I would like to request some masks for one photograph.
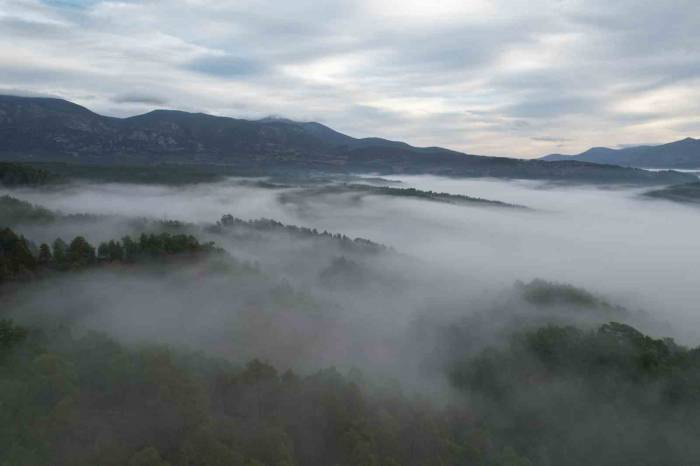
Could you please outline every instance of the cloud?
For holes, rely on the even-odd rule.
[[[253,60],[229,56],[221,57],[204,57],[196,59],[186,65],[186,68],[202,73],[225,78],[245,77],[254,75],[263,72],[267,67]]]
[[[174,108],[241,117],[281,114],[296,119],[315,119],[356,136],[381,136],[422,145],[440,145],[480,154],[537,156],[555,147],[568,152],[638,140],[669,141],[687,136],[684,131],[697,129],[695,91],[700,75],[700,28],[700,3],[688,0],[671,0],[667,2],[552,0],[443,1],[429,8],[421,1],[346,0],[278,2],[260,0],[217,2],[204,0],[98,1],[0,0],[0,86],[65,96],[97,111],[122,116],[134,111],[134,104],[161,105],[164,100]],[[159,95],[157,101],[122,99],[143,92]],[[537,140],[537,134],[551,135],[561,141]]]
[[[26,97],[56,98],[60,98],[61,97],[56,95],[18,88],[8,88],[0,87],[0,95],[8,95]]]
[[[118,95],[113,98],[113,102],[121,104],[126,103],[147,104],[152,105],[164,105],[168,103],[167,99],[155,95],[151,95],[143,93],[130,93]]]
[[[539,98],[523,101],[510,106],[508,109],[508,113],[513,116],[521,118],[542,118],[560,116],[570,114],[588,114],[593,115],[598,108],[600,107],[596,99],[577,96],[562,96],[548,97],[540,96]]]
[[[67,8],[86,8],[100,1],[101,0],[43,0],[44,3],[50,6],[60,7]]]
[[[533,137],[532,139],[533,141],[546,142],[552,142],[561,143],[570,141],[570,139],[566,138],[559,137],[545,136],[541,136],[537,137]]]

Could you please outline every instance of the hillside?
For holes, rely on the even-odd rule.
[[[360,172],[430,174],[453,176],[537,179],[593,183],[672,184],[694,181],[693,177],[677,173],[649,173],[644,171],[566,161],[558,163],[469,155],[438,147],[418,148],[405,143],[376,138],[355,139],[315,122],[300,123],[282,119],[247,120],[168,110],[156,110],[145,114],[122,119],[102,116],[80,106],[61,99],[0,96],[0,159],[20,161],[52,161],[109,164],[150,164],[157,163],[222,164],[242,170],[264,172],[275,170],[314,170],[334,172]]]
[[[650,191],[644,194],[649,197],[669,200],[677,202],[693,204],[700,204],[700,182],[693,183],[690,183],[666,187],[661,189]]]
[[[657,146],[641,146],[618,149],[613,149],[601,147],[593,148],[577,155],[568,155],[554,154],[546,156],[541,159],[547,161],[577,161],[645,168],[666,168],[689,169],[700,168],[700,139],[687,138],[682,140]]]

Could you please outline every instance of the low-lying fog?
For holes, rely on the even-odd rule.
[[[270,218],[286,223],[364,238],[390,246],[408,261],[383,264],[403,280],[385,288],[362,287],[329,296],[320,289],[317,294],[353,312],[346,322],[333,324],[338,336],[346,324],[360,333],[380,333],[378,323],[399,327],[417,316],[438,312],[440,307],[467,313],[481,297],[512,288],[514,281],[539,278],[579,286],[633,310],[645,309],[657,320],[670,323],[669,334],[687,344],[700,344],[700,281],[696,272],[700,257],[697,240],[700,229],[700,216],[696,208],[641,197],[642,190],[633,188],[567,187],[536,182],[439,178],[426,176],[390,177],[402,183],[394,186],[466,195],[528,206],[531,210],[451,204],[416,199],[375,195],[317,194],[280,202],[279,194],[296,188],[261,187],[248,180],[232,179],[218,183],[178,187],[108,184],[79,184],[48,190],[25,189],[0,192],[64,213],[86,213],[117,217],[54,229],[50,227],[17,229],[35,241],[50,241],[57,235],[83,234],[93,243],[118,237],[130,231],[119,218],[143,217],[212,224],[226,214],[245,219]],[[234,239],[210,237],[237,257],[258,262],[263,272],[287,278],[292,282],[304,274],[304,261],[322,261],[323,251],[280,242],[254,250],[240,248]],[[211,305],[215,312],[188,328],[189,333],[206,333],[217,315],[226,313],[219,303]],[[235,291],[217,294],[223,287],[213,285],[197,295],[199,299],[234,300]],[[107,299],[90,296],[88,302],[103,301],[116,311],[125,290],[112,290]],[[148,325],[135,325],[143,338],[149,338],[148,326],[160,333],[170,325],[175,335],[179,324],[157,325],[147,318]],[[131,280],[125,284],[131,291],[127,306],[132,309],[145,291]],[[122,336],[132,330],[112,317],[100,320],[102,327],[113,325]],[[171,308],[182,300],[160,298],[144,308],[157,307],[164,299]],[[319,352],[327,351],[339,340],[326,336]],[[290,348],[310,335],[301,331],[288,342]],[[362,357],[370,359],[387,348],[373,348]],[[121,315],[136,320],[141,311],[127,311]],[[357,341],[347,344],[347,354],[357,350]],[[326,329],[319,326],[310,332],[317,336]],[[274,331],[285,336],[284,323]],[[318,357],[320,365],[333,359]],[[304,286],[315,286],[308,280]]]

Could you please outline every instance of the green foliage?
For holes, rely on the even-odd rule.
[[[0,196],[0,218],[3,224],[7,226],[24,223],[47,223],[55,220],[56,216],[49,210],[42,207],[33,205],[10,196]]]
[[[49,172],[57,179],[70,179],[87,180],[95,182],[130,183],[142,183],[172,185],[181,185],[197,183],[215,182],[224,178],[230,171],[220,165],[183,165],[179,164],[127,165],[112,164],[108,165],[92,164],[85,163],[81,164],[44,162],[39,162],[31,164],[35,169],[45,173]]]
[[[95,248],[87,242],[82,236],[78,236],[71,242],[66,251],[66,260],[71,267],[80,268],[86,267],[95,263]]]
[[[388,399],[369,396],[333,369],[305,376],[279,372],[267,363],[255,359],[242,368],[192,355],[185,357],[166,349],[150,347],[131,351],[98,334],[73,336],[62,329],[28,333],[11,323],[2,325],[24,336],[15,339],[13,355],[0,361],[0,403],[13,409],[0,411],[0,464],[61,465],[86,464],[144,466],[185,465],[240,466],[257,464],[285,466],[328,464],[351,465],[461,465],[454,446],[459,442],[440,411],[399,397]]]
[[[28,241],[7,227],[0,231],[0,282],[15,280],[22,280],[30,278],[37,272],[70,270],[81,269],[99,264],[118,262],[141,262],[181,255],[194,255],[207,253],[220,252],[212,243],[201,244],[195,237],[188,235],[163,233],[159,234],[142,234],[136,242],[128,236],[123,238],[121,242],[112,240],[100,244],[97,250],[82,236],[75,237],[68,246],[60,237],[53,242],[53,250],[48,244],[42,244],[35,256]]]
[[[363,191],[371,194],[400,197],[414,198],[432,201],[443,202],[453,204],[460,204],[483,205],[498,207],[526,208],[522,206],[470,196],[431,191],[431,190],[426,191],[413,188],[398,188],[382,186],[382,187],[363,185],[352,185],[344,185],[349,189],[362,192]]]
[[[53,255],[50,246],[45,243],[40,244],[39,254],[37,260],[40,265],[47,265],[53,261]]]
[[[0,284],[4,281],[25,278],[31,275],[32,271],[36,270],[37,262],[31,251],[28,243],[26,239],[16,234],[9,228],[0,229]]]
[[[681,444],[689,444],[700,435],[700,356],[697,351],[678,346],[670,339],[654,339],[625,324],[611,322],[595,330],[584,330],[567,326],[548,326],[515,335],[506,349],[489,348],[475,357],[468,356],[452,364],[450,376],[454,386],[483,400],[479,410],[484,423],[491,426],[492,435],[501,445],[514,447],[537,463],[559,464],[692,464],[680,461],[681,457],[700,459],[700,448],[679,449]],[[596,444],[595,450],[584,448],[584,444]]]
[[[161,234],[141,234],[137,241],[127,236],[120,241],[111,241],[98,245],[98,259],[109,262],[121,261],[132,262],[150,259],[154,259],[183,254],[194,254],[219,251],[212,243],[201,244],[194,236],[181,234],[159,233]]]
[[[67,261],[67,255],[66,257],[68,246],[61,238],[57,238],[53,243],[53,256],[55,264],[60,267],[65,265]]]
[[[316,229],[284,224],[275,220],[263,218],[254,220],[243,220],[228,214],[223,216],[217,224],[210,229],[211,232],[218,233],[231,232],[238,235],[245,236],[254,233],[261,233],[270,232],[281,233],[289,235],[296,239],[320,239],[339,243],[341,248],[349,251],[363,253],[377,253],[386,251],[388,247],[363,238],[351,238],[342,234],[334,234],[327,231],[320,232]]]
[[[108,242],[104,242],[100,244],[97,250],[97,255],[99,259],[104,260],[111,262],[119,261],[123,261],[125,256],[124,252],[124,248],[120,242],[112,240]]]
[[[299,191],[283,193],[279,198],[284,202],[298,202],[310,198],[331,194],[353,194],[357,200],[365,195],[388,196],[414,199],[460,205],[499,207],[522,209],[528,209],[523,206],[463,195],[421,190],[414,188],[398,188],[386,186],[374,186],[366,184],[353,184],[343,183],[309,188]]]
[[[12,187],[17,186],[29,186],[42,185],[50,182],[54,179],[47,171],[20,164],[3,162],[0,162],[0,185],[8,186]]]
[[[536,279],[527,284],[518,281],[516,286],[525,300],[533,304],[543,306],[561,304],[592,308],[610,306],[608,304],[586,290],[566,284],[548,282],[540,279]]]
[[[0,464],[55,465],[251,465],[255,464],[296,466],[324,464],[376,466],[429,465],[531,466],[535,464],[666,465],[694,464],[700,455],[695,445],[700,426],[700,355],[670,341],[651,338],[626,325],[612,322],[592,331],[554,325],[515,335],[508,347],[491,349],[453,364],[450,377],[455,387],[469,394],[469,401],[443,409],[399,394],[373,395],[333,368],[302,376],[289,371],[282,373],[265,361],[253,360],[240,369],[226,362],[155,347],[130,350],[99,334],[72,335],[60,327],[31,332],[8,321],[0,321],[0,403],[11,408],[0,410]]]

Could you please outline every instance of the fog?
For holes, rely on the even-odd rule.
[[[697,209],[664,201],[644,199],[639,188],[573,187],[522,181],[452,179],[423,176],[392,177],[400,186],[458,194],[525,205],[529,210],[446,203],[399,197],[338,193],[305,195],[306,187],[274,187],[234,178],[217,183],[181,187],[78,183],[50,189],[0,190],[5,194],[67,214],[85,213],[97,216],[79,221],[68,218],[49,225],[20,225],[15,229],[37,243],[81,234],[94,243],[161,227],[149,220],[177,220],[189,223],[184,229],[225,249],[238,264],[255,264],[245,275],[212,273],[206,266],[183,265],[169,271],[125,272],[118,270],[79,274],[80,279],[60,278],[29,287],[13,296],[14,314],[21,320],[69,315],[77,328],[102,330],[129,344],[154,342],[192,347],[240,361],[259,356],[283,367],[314,369],[336,364],[399,378],[405,384],[420,385],[426,361],[437,357],[440,337],[429,329],[475,315],[490,324],[481,337],[497,337],[504,313],[538,315],[537,321],[553,317],[519,298],[513,283],[537,278],[579,286],[633,312],[645,310],[644,318],[629,318],[657,336],[671,336],[687,344],[700,344],[699,283],[693,269],[700,261],[700,249],[696,247],[700,221]],[[211,228],[225,213],[244,219],[270,218],[280,222],[364,238],[389,247],[379,253],[343,248],[332,238],[300,238],[281,231],[258,232],[256,236]],[[560,308],[580,321],[603,322],[611,316],[583,316]],[[351,261],[350,270],[333,271],[333,263],[341,256]],[[428,328],[415,335],[418,325]]]
[[[698,284],[690,270],[700,257],[696,242],[700,219],[695,208],[664,201],[642,199],[638,189],[599,189],[587,187],[560,187],[531,182],[515,182],[451,179],[432,177],[393,177],[407,186],[519,203],[537,209],[537,213],[438,204],[424,201],[365,197],[361,203],[344,202],[336,196],[307,200],[307,206],[281,205],[275,200],[280,190],[258,189],[240,185],[234,180],[221,183],[180,188],[128,185],[78,185],[48,193],[37,191],[17,191],[14,196],[62,212],[180,220],[190,222],[214,222],[227,213],[246,219],[267,217],[289,224],[301,225],[367,238],[394,247],[400,251],[446,267],[451,273],[464,274],[487,283],[507,284],[517,279],[526,280],[536,277],[565,281],[611,293],[619,293],[653,303],[660,294],[667,307],[683,306],[697,297],[693,290]]]

